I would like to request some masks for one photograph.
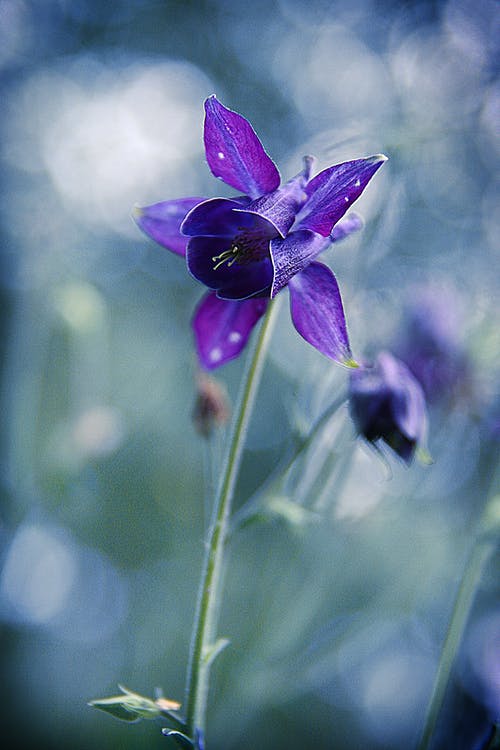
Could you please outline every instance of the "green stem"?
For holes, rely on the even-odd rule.
[[[283,462],[279,464],[276,470],[244,505],[234,515],[232,525],[232,532],[244,526],[247,521],[257,512],[262,502],[262,497],[268,495],[274,490],[278,491],[280,487],[284,482],[287,474],[297,460],[309,447],[315,438],[323,429],[332,417],[347,400],[347,395],[343,394],[334,401],[316,421],[305,437],[298,437],[290,453]]]
[[[479,533],[471,552],[458,590],[445,639],[441,653],[435,680],[427,711],[424,727],[417,750],[428,750],[436,727],[455,659],[469,615],[477,587],[480,581],[485,564],[496,546],[495,539],[488,533],[492,525],[489,518],[493,510],[498,514],[498,498],[492,498],[485,508],[479,526]],[[494,522],[499,521],[495,517]]]
[[[194,625],[187,679],[186,716],[186,728],[190,737],[194,738],[197,731],[203,736],[205,727],[210,668],[214,655],[216,626],[219,612],[224,564],[224,553],[233,496],[249,421],[256,395],[278,305],[273,301],[269,306],[261,327],[245,381],[242,386],[238,407],[236,411],[224,466],[214,508],[214,518],[207,547]]]

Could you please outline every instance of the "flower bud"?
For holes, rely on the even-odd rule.
[[[371,444],[381,440],[406,462],[410,463],[417,448],[422,448],[426,436],[427,422],[425,399],[422,388],[406,366],[388,352],[380,352],[372,367],[363,367],[352,371],[350,375],[350,411],[357,429]]]
[[[215,379],[204,373],[200,373],[198,377],[198,389],[195,404],[193,411],[193,420],[196,428],[199,434],[206,438],[210,437],[214,427],[224,425],[228,420],[230,416],[230,411],[227,394],[225,388]]]

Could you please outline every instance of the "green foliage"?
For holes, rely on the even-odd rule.
[[[144,719],[156,719],[162,716],[166,716],[174,720],[176,724],[182,725],[181,719],[170,713],[172,709],[175,710],[180,707],[179,703],[161,698],[153,700],[136,693],[121,685],[119,685],[122,695],[114,696],[107,698],[91,700],[88,704],[111,715],[120,720],[128,722],[134,722]]]

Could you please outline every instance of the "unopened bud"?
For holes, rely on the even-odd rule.
[[[193,420],[196,428],[199,434],[206,438],[210,437],[214,427],[221,426],[227,422],[230,416],[230,411],[227,393],[223,385],[213,378],[201,372],[198,378],[198,385],[196,401],[193,411]]]

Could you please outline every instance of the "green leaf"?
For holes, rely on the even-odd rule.
[[[312,522],[316,522],[320,520],[320,516],[283,496],[275,496],[269,500],[266,510],[270,518],[279,519],[284,521],[291,526],[299,527]]]
[[[155,719],[162,715],[160,707],[155,701],[136,693],[121,685],[119,687],[123,694],[106,698],[89,701],[89,705],[105,712],[123,721],[132,722],[142,719]]]
[[[285,496],[275,495],[262,503],[240,521],[235,528],[242,529],[250,525],[257,523],[267,523],[276,521],[280,521],[285,523],[292,528],[299,528],[307,524],[320,522],[321,516],[301,506],[297,503],[289,499]]]
[[[95,700],[89,702],[89,705],[113,716],[113,717],[126,722],[136,722],[140,720],[140,717],[134,712],[128,710],[123,703],[121,698],[119,703],[117,698],[111,698],[107,699]]]
[[[211,665],[214,660],[229,644],[230,640],[226,638],[219,638],[215,643],[210,645],[204,650],[203,654],[203,658],[204,664],[208,666]]]

